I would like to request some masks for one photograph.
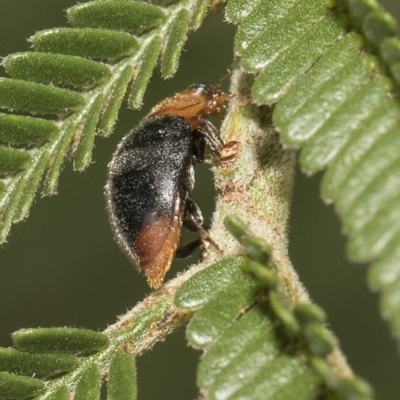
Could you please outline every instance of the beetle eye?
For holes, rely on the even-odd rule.
[[[196,83],[192,85],[192,87],[195,92],[199,94],[209,95],[211,94],[213,89],[212,89],[211,85],[210,85],[206,83]]]

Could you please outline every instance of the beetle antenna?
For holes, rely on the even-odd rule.
[[[226,69],[223,73],[219,79],[216,84],[213,85],[213,89],[214,89],[218,88],[221,84],[231,73],[232,72],[228,69]]]

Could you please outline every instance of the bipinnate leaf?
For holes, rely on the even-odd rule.
[[[198,308],[201,304],[199,297],[203,294],[205,303],[196,313],[189,324],[187,330],[188,341],[193,347],[207,350],[199,366],[197,380],[204,397],[208,399],[258,399],[261,395],[268,399],[314,399],[318,392],[318,378],[308,366],[305,354],[290,348],[290,342],[285,335],[274,314],[266,303],[260,304],[262,288],[253,277],[243,271],[246,266],[246,260],[243,256],[225,260],[197,273],[180,287],[175,296],[175,304],[181,307]],[[193,302],[185,301],[192,296]]]
[[[253,235],[236,219],[228,225],[234,228],[250,254],[227,258],[195,273],[183,274],[144,300],[103,333],[73,328],[45,328],[20,330],[13,335],[16,349],[0,349],[0,369],[14,373],[0,373],[4,387],[0,387],[0,395],[14,392],[20,377],[14,374],[35,374],[47,380],[44,392],[38,399],[63,400],[70,397],[80,400],[99,399],[102,380],[107,384],[108,400],[133,400],[137,398],[136,370],[134,356],[140,355],[192,318],[187,330],[190,344],[205,351],[198,372],[198,383],[204,399],[258,399],[261,393],[263,398],[279,400],[284,399],[314,400],[321,395],[344,393],[343,399],[371,399],[368,385],[357,377],[340,374],[327,356],[337,351],[336,338],[324,327],[325,315],[321,309],[311,304],[295,304],[289,298],[275,268],[258,261],[259,256],[270,246],[259,237]],[[292,329],[293,324],[287,314],[297,323],[297,330]],[[36,383],[28,379],[27,384]],[[76,353],[77,357],[68,353]]]
[[[34,51],[9,55],[2,63],[11,78],[0,78],[0,107],[10,114],[0,114],[0,147],[2,155],[0,163],[0,243],[4,242],[12,224],[27,217],[35,195],[42,185],[44,195],[56,194],[60,174],[67,156],[73,159],[74,169],[82,171],[90,165],[96,135],[107,136],[112,132],[122,104],[129,89],[129,105],[134,108],[140,108],[145,90],[159,59],[164,77],[171,77],[177,69],[180,55],[189,31],[199,27],[208,9],[206,0],[180,0],[172,2],[164,1],[162,7],[137,1],[105,1],[101,0],[78,4],[68,10],[68,18],[73,27],[51,29],[37,32],[30,38]],[[16,149],[9,146],[25,146]],[[31,117],[25,114],[36,114]]]
[[[48,328],[24,329],[13,333],[15,348],[0,351],[0,368],[18,373],[31,373],[39,375],[45,383],[43,392],[37,400],[51,399],[56,400],[68,398],[89,400],[99,398],[101,383],[107,384],[108,398],[112,400],[133,400],[137,398],[136,370],[134,356],[139,356],[188,321],[194,312],[177,309],[173,303],[173,296],[178,286],[170,285],[152,294],[119,319],[115,324],[110,326],[102,333],[77,328]],[[0,382],[5,385],[0,387],[0,399],[3,399],[2,393],[16,393],[18,382],[23,382],[14,374],[0,373]],[[43,383],[38,379],[38,387],[43,389]]]
[[[400,174],[399,131],[400,110],[397,97],[400,87],[400,42],[396,35],[398,22],[374,0],[350,0],[348,8],[317,0],[305,2],[277,0],[247,4],[240,0],[230,0],[227,9],[227,17],[240,25],[235,40],[235,47],[245,71],[256,74],[252,88],[252,96],[258,104],[276,105],[273,110],[273,120],[286,146],[301,147],[300,162],[303,169],[310,173],[326,169],[322,185],[322,194],[325,200],[333,203],[342,220],[344,230],[349,238],[347,249],[351,260],[373,263],[370,275],[371,286],[384,291],[381,304],[383,313],[390,321],[394,335],[400,336],[400,304],[397,300],[400,277],[400,223]]]
[[[287,283],[280,279],[278,269],[272,265],[270,258],[263,263],[259,261],[259,253],[254,249],[258,247],[263,251],[270,246],[263,239],[252,234],[245,225],[237,217],[226,217],[224,223],[248,252],[248,257],[231,258],[231,262],[236,261],[235,269],[241,267],[243,276],[232,274],[231,279],[220,286],[213,297],[206,294],[208,302],[196,312],[187,329],[187,336],[192,346],[200,348],[205,351],[198,371],[198,383],[205,399],[256,399],[260,398],[275,399],[314,399],[332,395],[336,398],[351,399],[372,399],[373,394],[368,384],[338,364],[333,365],[338,353],[337,340],[325,325],[325,312],[315,304],[303,303],[292,297],[287,290]],[[176,300],[186,297],[189,292],[196,292],[191,283],[192,278],[199,284],[204,277],[204,284],[211,283],[210,277],[219,271],[225,271],[226,264],[218,263],[210,267],[212,274],[206,269],[196,273],[178,289]],[[240,300],[248,290],[248,282],[253,283],[253,296],[247,296],[247,301]],[[245,271],[250,271],[252,276],[251,281],[247,281]],[[225,304],[221,301],[225,296]]]

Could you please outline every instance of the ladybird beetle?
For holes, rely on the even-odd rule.
[[[164,100],[153,108],[138,126],[122,139],[108,167],[108,180],[106,186],[107,204],[111,223],[117,242],[133,264],[145,274],[150,287],[158,289],[175,256],[187,255],[198,244],[207,237],[201,213],[197,205],[190,197],[194,184],[194,176],[193,165],[204,162],[204,152],[207,147],[213,160],[217,163],[221,158],[220,153],[224,145],[215,126],[206,119],[210,115],[220,116],[229,95],[219,90],[219,83],[213,86],[205,83],[198,83],[190,86],[184,91]],[[181,252],[177,250],[182,226],[196,229],[200,234],[200,239]],[[189,222],[184,217],[190,217]]]

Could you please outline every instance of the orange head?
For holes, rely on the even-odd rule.
[[[182,92],[177,93],[173,96],[164,100],[152,109],[148,117],[160,115],[178,115],[187,119],[192,130],[196,129],[208,115],[220,116],[227,100],[232,96],[219,90],[219,86],[222,79],[225,79],[225,73],[216,85],[211,85],[204,83],[197,83],[190,85],[187,89]]]

